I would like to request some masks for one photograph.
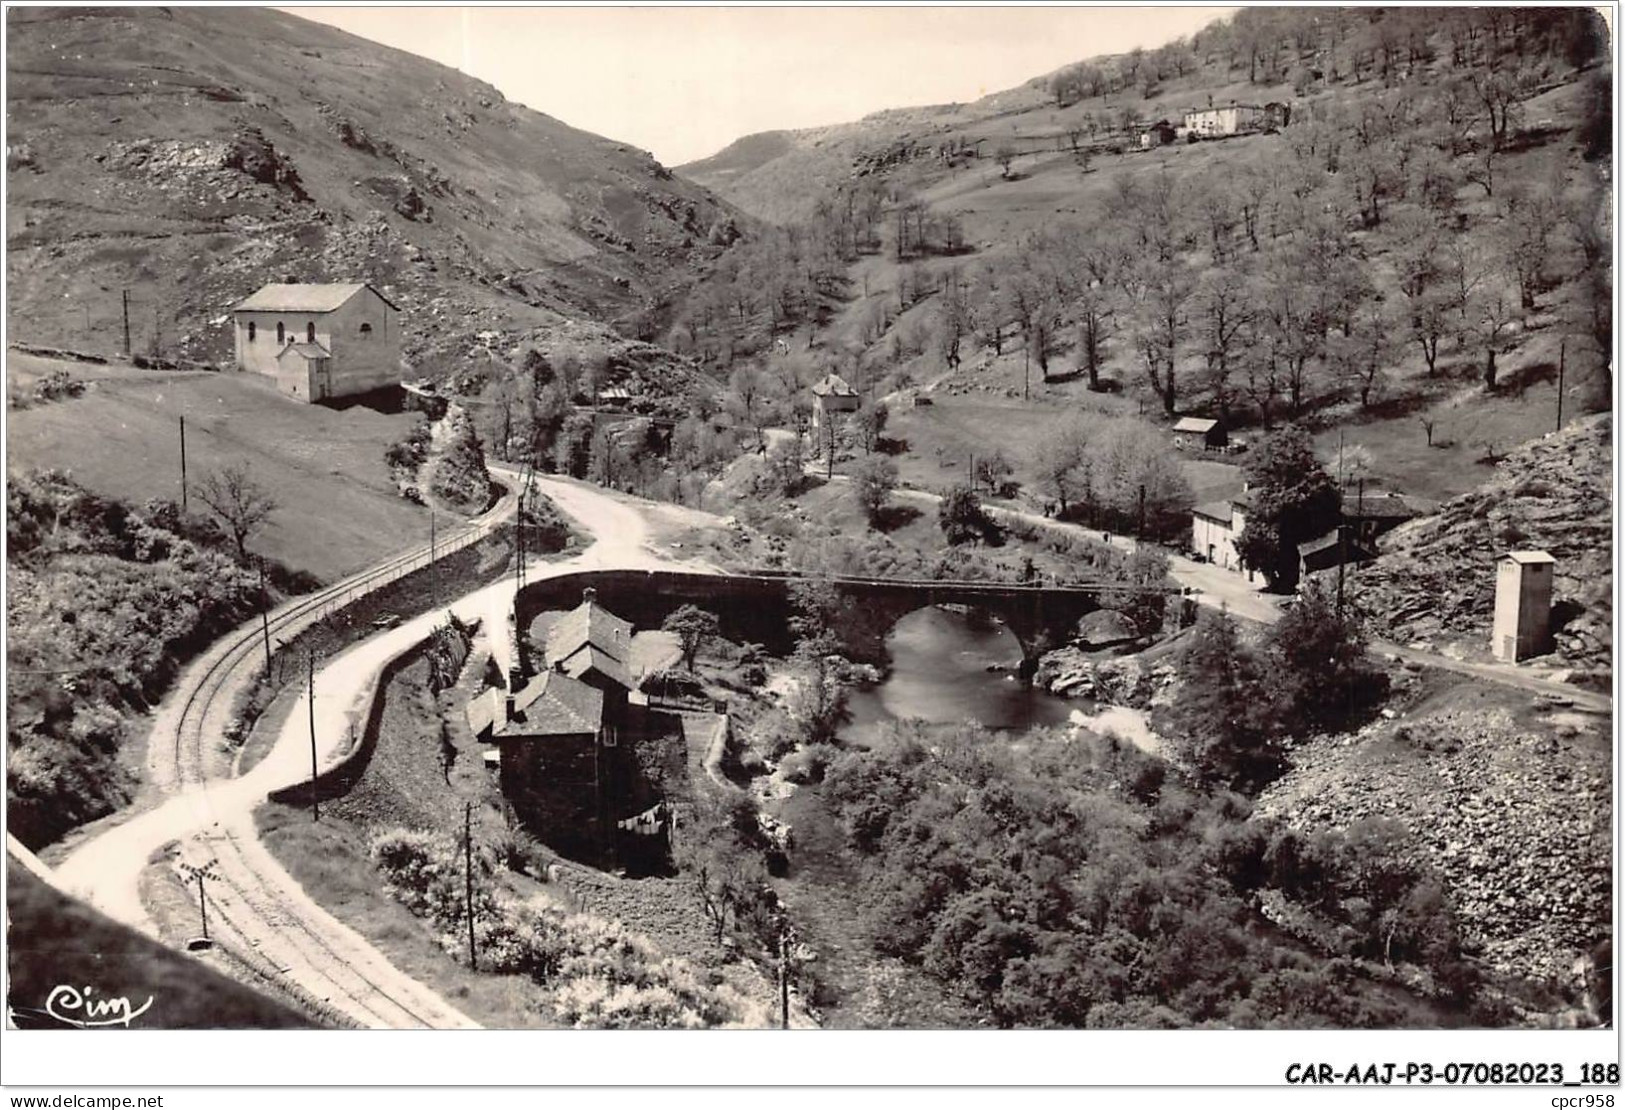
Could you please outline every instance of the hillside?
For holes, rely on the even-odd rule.
[[[730,211],[702,189],[672,176],[648,154],[506,101],[496,89],[442,66],[281,12],[252,8],[22,9],[8,14],[9,321],[12,339],[107,353],[121,343],[121,291],[129,290],[133,349],[213,362],[230,355],[227,308],[267,281],[367,280],[404,308],[406,359],[428,374],[450,368],[452,356],[490,345],[494,333],[544,333],[563,317],[627,318],[644,310],[733,234]]]
[[[1610,673],[1612,665],[1612,580],[1611,522],[1613,495],[1612,417],[1600,415],[1570,423],[1559,433],[1533,440],[1511,453],[1481,488],[1446,502],[1438,512],[1402,526],[1384,540],[1382,557],[1356,576],[1356,597],[1384,635],[1399,642],[1464,640],[1472,653],[1487,656],[1494,607],[1496,560],[1509,549],[1540,549],[1558,557],[1554,586],[1555,658],[1541,661]]]
[[[1440,501],[1472,491],[1510,448],[1611,402],[1612,287],[1608,169],[1611,77],[1602,22],[1578,9],[1464,9],[1446,16],[1414,9],[1248,9],[1157,50],[1089,60],[977,102],[881,112],[851,124],[751,136],[678,171],[776,225],[729,251],[676,308],[666,343],[731,379],[725,407],[771,410],[767,419],[793,424],[801,392],[831,370],[896,411],[903,475],[933,485],[964,472],[965,459],[1001,453],[1029,497],[1049,497],[1032,463],[1034,431],[1080,409],[1157,428],[1184,414],[1222,418],[1243,445],[1287,421],[1307,425],[1324,460],[1343,443],[1358,454],[1365,485]],[[1140,125],[1230,103],[1286,105],[1288,119],[1209,141],[1194,134],[1142,149]],[[1232,459],[1189,459],[1193,487],[1208,499],[1240,490]]]

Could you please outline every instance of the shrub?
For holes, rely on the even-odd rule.
[[[823,781],[827,768],[839,754],[839,750],[828,744],[814,743],[794,752],[781,762],[781,773],[787,781],[800,785],[816,784]]]

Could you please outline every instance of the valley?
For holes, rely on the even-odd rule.
[[[31,872],[13,968],[63,914],[118,936],[139,979],[193,966],[234,1027],[424,1028],[1597,1029],[1612,1021],[1613,448],[1611,46],[1586,10],[1244,9],[1158,48],[1087,59],[974,102],[887,110],[848,124],[744,136],[711,157],[669,170],[630,145],[578,131],[461,72],[275,10],[26,9],[8,22],[8,828]],[[392,311],[378,337],[321,299],[365,288]],[[391,385],[376,390],[353,350],[388,337]]]

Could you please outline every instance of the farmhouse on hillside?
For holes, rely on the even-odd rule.
[[[1142,123],[1135,125],[1140,149],[1152,149],[1159,146],[1174,143],[1177,132],[1175,126],[1165,119],[1149,123]]]
[[[352,396],[401,383],[399,308],[367,283],[266,285],[233,308],[237,368],[271,377],[284,394],[309,403]]]
[[[861,406],[859,392],[837,374],[831,373],[811,387],[815,402],[812,415],[812,425],[815,430],[822,428],[834,414],[854,412]]]
[[[1215,138],[1245,133],[1278,129],[1287,125],[1290,118],[1290,106],[1278,101],[1263,105],[1232,103],[1228,105],[1186,110],[1183,119],[1183,129],[1190,138]]]

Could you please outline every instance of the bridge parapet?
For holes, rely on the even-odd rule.
[[[525,631],[540,612],[574,608],[586,588],[596,589],[598,602],[641,629],[658,628],[665,618],[684,604],[693,604],[717,614],[723,635],[735,641],[761,643],[771,651],[786,652],[794,646],[789,622],[795,614],[792,586],[801,582],[819,585],[835,590],[848,604],[841,607],[841,626],[834,630],[855,659],[884,664],[886,634],[906,614],[934,605],[959,605],[981,610],[1000,620],[1018,640],[1029,666],[1042,652],[1065,641],[1081,618],[1101,607],[1100,594],[1120,583],[1044,586],[981,580],[957,581],[809,576],[771,572],[723,574],[701,572],[609,570],[578,572],[527,584],[516,599],[518,628]]]

